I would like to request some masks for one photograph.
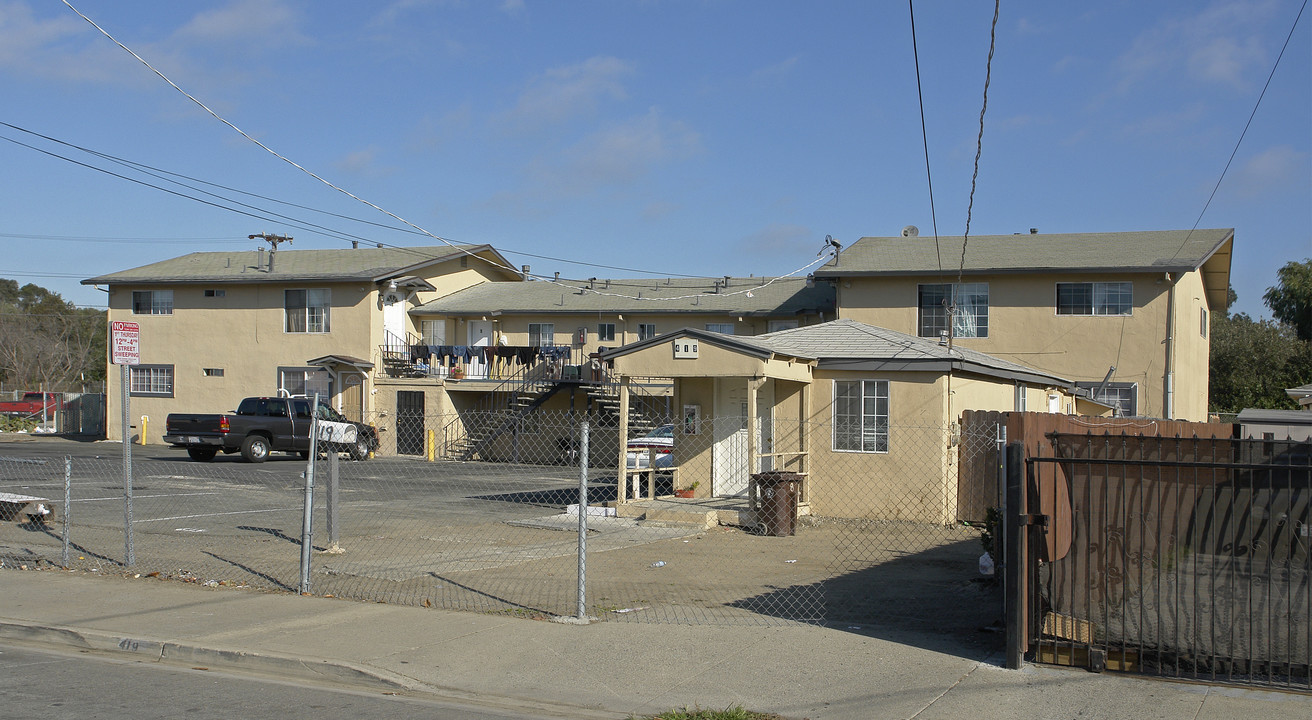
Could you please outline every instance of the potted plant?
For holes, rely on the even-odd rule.
[[[674,492],[676,497],[683,498],[691,498],[695,497],[695,492],[700,484],[698,481],[694,481],[691,485],[685,488],[677,489]]]
[[[449,378],[453,380],[459,380],[464,378],[464,371],[462,365],[456,363],[451,369],[449,373]]]

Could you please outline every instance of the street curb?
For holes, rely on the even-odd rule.
[[[321,659],[312,660],[290,656],[203,647],[153,639],[126,637],[120,635],[90,630],[0,621],[0,640],[35,647],[58,645],[71,649],[82,650],[124,659],[128,658],[180,666],[250,672],[253,668],[261,673],[287,678],[344,683],[375,687],[391,691],[428,692],[432,689],[413,680],[374,669],[341,662]]]
[[[247,675],[273,676],[277,679],[307,681],[332,685],[349,685],[357,689],[431,696],[448,702],[465,703],[481,708],[494,708],[580,719],[613,720],[632,717],[632,714],[595,708],[568,706],[508,696],[492,696],[451,688],[436,687],[406,676],[345,662],[205,647],[145,638],[133,638],[101,631],[0,620],[0,642],[41,649],[55,646],[120,659],[132,659],[194,669],[218,670]]]

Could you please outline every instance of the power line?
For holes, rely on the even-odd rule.
[[[518,273],[519,269],[504,265],[479,255],[444,238],[434,235],[425,229],[333,183],[274,150],[239,128],[183,89],[134,51],[125,45],[66,0],[62,0],[63,4],[111,41],[133,57],[171,87],[183,95],[211,116],[263,150],[334,190],[374,209],[433,239],[437,240],[466,255],[508,272]],[[818,260],[811,262],[783,277],[791,277],[817,264]],[[534,276],[548,282],[559,282],[545,276]],[[721,297],[735,295],[745,291],[721,294]],[[628,299],[643,300],[637,297]],[[771,279],[767,285],[776,281]]]
[[[979,163],[982,152],[982,139],[984,131],[984,122],[991,76],[991,63],[994,56],[996,44],[996,30],[1000,9],[1000,0],[995,0],[995,9],[991,25],[990,36],[990,46],[986,63],[986,75],[983,92],[983,101],[979,117],[979,130],[977,138],[977,148],[974,161],[974,167],[971,182],[965,230],[963,237],[962,250],[957,283],[961,282],[963,274],[970,227],[973,211],[973,203],[976,187],[979,168]]]
[[[918,56],[918,49],[915,29],[913,0],[908,0],[910,15],[911,30],[920,116],[922,131],[922,142],[924,149],[927,182],[931,212],[931,220],[933,229],[939,272],[942,273],[942,261],[933,195],[932,176],[930,169],[930,157],[928,147],[924,102]]]
[[[1307,0],[1304,0],[1291,26],[1290,30],[1274,63],[1250,115],[1217,181],[1191,229],[1173,255],[1172,260],[1179,254],[1187,244],[1192,234],[1196,230],[1220,187],[1251,125],[1261,103],[1296,29],[1307,4]]]

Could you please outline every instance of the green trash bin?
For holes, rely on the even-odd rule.
[[[798,494],[802,477],[799,473],[777,471],[770,471],[751,475],[756,489],[759,510],[758,521],[764,535],[787,536],[795,534],[796,527]]]

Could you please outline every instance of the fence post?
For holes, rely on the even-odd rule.
[[[989,529],[992,534],[994,543],[995,578],[1002,578],[1002,616],[1006,625],[1009,591],[1006,580],[1006,568],[1009,563],[1008,548],[1008,526],[1005,520],[1008,512],[1008,497],[1007,482],[1009,465],[1007,461],[1007,426],[1000,421],[996,426],[995,439],[998,460],[997,483],[997,494],[998,508],[993,527]]]
[[[133,538],[133,500],[132,455],[130,437],[130,366],[124,363],[121,367],[121,405],[122,453],[124,470],[125,528],[125,566],[132,567],[135,563],[135,558]]]
[[[329,473],[326,500],[326,529],[328,537],[328,552],[335,554],[343,552],[339,545],[339,452],[328,452],[329,461],[328,468]],[[314,459],[317,463],[317,455]]]
[[[70,567],[70,521],[71,499],[71,456],[65,455],[64,497],[62,531],[62,566],[66,569]]]
[[[1004,563],[1005,573],[1004,585],[1007,605],[1006,620],[1006,669],[1021,669],[1027,642],[1025,596],[1026,557],[1024,540],[1026,529],[1023,519],[1026,510],[1023,477],[1023,445],[1017,441],[1006,446],[1006,485],[1005,506],[1007,510],[1002,519],[1007,550]]]
[[[578,583],[577,620],[587,621],[586,598],[586,553],[588,502],[587,488],[589,469],[589,443],[590,427],[586,419],[580,425],[580,470],[578,516]]]
[[[311,416],[309,459],[305,473],[305,480],[303,522],[301,545],[300,579],[299,592],[305,594],[310,592],[310,573],[312,541],[314,470],[317,459],[318,426],[317,409],[319,402],[319,394],[314,394]]]

